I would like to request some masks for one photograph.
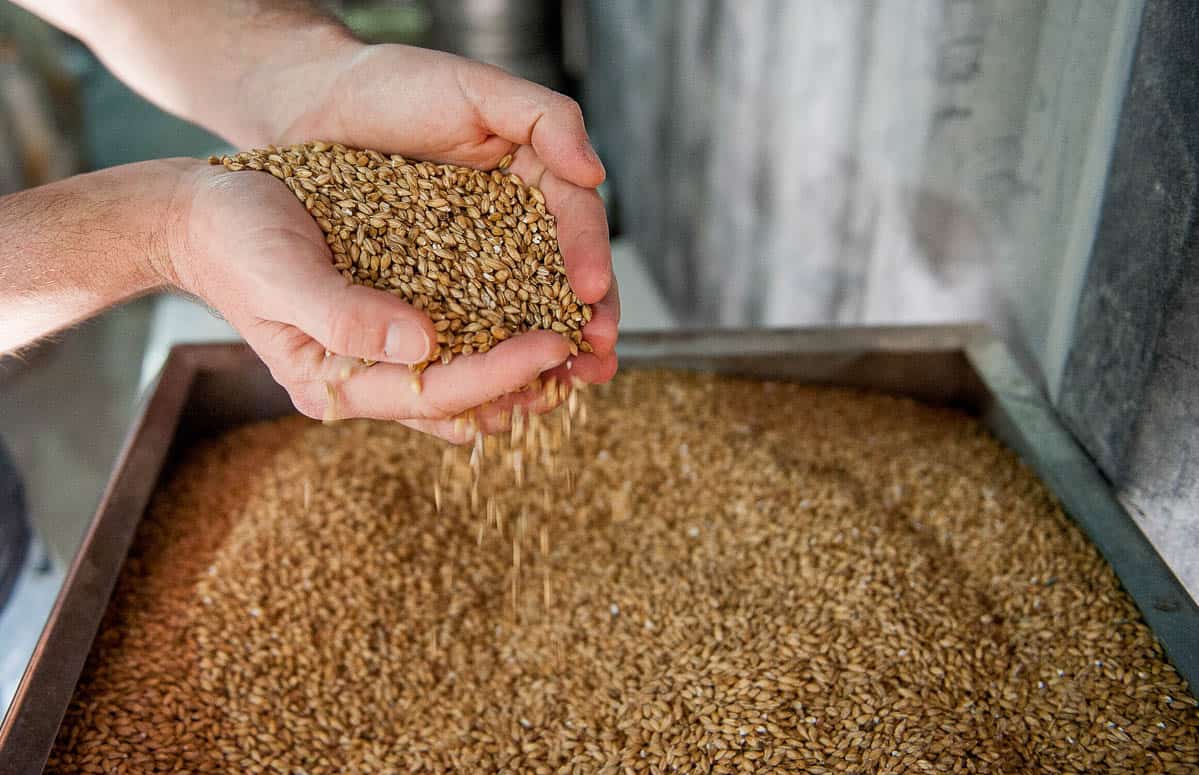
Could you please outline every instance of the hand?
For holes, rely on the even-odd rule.
[[[318,226],[295,196],[278,180],[263,173],[233,172],[205,165],[188,170],[174,196],[169,215],[168,262],[159,269],[169,283],[204,299],[244,336],[303,414],[319,419],[365,417],[394,420],[458,443],[468,440],[466,427],[450,418],[487,402],[494,402],[478,418],[485,433],[501,429],[503,412],[520,403],[529,412],[545,408],[538,394],[515,393],[542,374],[562,366],[569,356],[568,342],[558,334],[540,330],[506,340],[488,352],[429,367],[421,377],[421,391],[413,390],[414,378],[406,364],[425,361],[437,336],[427,316],[393,295],[348,282],[332,268],[330,253]],[[367,369],[361,365],[362,358],[379,362]]]
[[[583,331],[595,353],[574,358],[571,376],[589,382],[607,381],[615,371],[619,299],[612,271],[606,214],[595,188],[605,177],[603,166],[590,145],[578,105],[569,98],[486,65],[443,53],[400,45],[366,45],[337,39],[305,68],[304,94],[297,93],[295,72],[260,71],[250,93],[264,95],[264,107],[280,120],[274,134],[284,143],[321,139],[418,158],[488,169],[512,152],[512,171],[544,192],[549,210],[557,217],[558,237],[570,283],[581,300],[594,305],[594,317]],[[280,103],[272,105],[265,95],[278,94]]]
[[[5,239],[0,274],[0,319],[0,348],[12,348],[92,314],[108,305],[171,281],[204,298],[244,334],[306,413],[324,416],[329,406],[323,383],[339,379],[346,358],[364,357],[384,362],[339,387],[336,415],[387,417],[457,439],[446,416],[502,395],[480,418],[485,430],[500,428],[504,408],[533,397],[503,395],[567,356],[565,340],[548,332],[528,332],[488,352],[428,368],[419,398],[402,363],[424,357],[428,319],[382,291],[344,286],[312,221],[281,183],[267,176],[195,167],[190,159],[113,169],[6,200],[0,223]],[[230,0],[201,3],[116,0],[102,3],[22,0],[50,20],[85,40],[117,75],[156,103],[244,146],[323,139],[419,158],[490,168],[511,151],[514,172],[542,189],[556,221],[570,285],[595,311],[583,333],[594,351],[550,370],[555,376],[599,383],[613,376],[619,310],[604,211],[595,189],[605,174],[589,143],[578,107],[569,99],[493,68],[444,54],[401,46],[365,46],[351,39],[344,28],[290,0]],[[326,348],[343,360],[325,358]]]

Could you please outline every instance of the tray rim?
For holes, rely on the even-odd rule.
[[[637,363],[673,358],[724,360],[767,355],[790,356],[960,353],[988,390],[990,401],[979,408],[982,420],[1031,467],[1105,557],[1194,694],[1199,680],[1199,607],[1111,492],[1111,487],[1003,342],[982,324],[819,327],[766,329],[689,329],[622,333],[618,350],[623,361]],[[147,388],[106,487],[68,571],[13,700],[0,725],[0,764],[5,772],[40,772],[43,768],[101,622],[132,540],[165,464],[196,379],[202,371],[262,366],[247,344],[223,342],[174,345],[155,381]]]

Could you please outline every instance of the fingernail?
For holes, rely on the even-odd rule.
[[[428,358],[430,347],[430,341],[422,326],[412,321],[400,320],[389,324],[384,346],[385,354],[389,359],[405,363],[416,363],[424,361]]]
[[[539,371],[543,373],[559,366],[566,360],[562,358],[555,358],[555,359],[546,361]]]

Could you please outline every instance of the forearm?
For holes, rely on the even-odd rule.
[[[324,88],[322,61],[353,42],[347,30],[304,0],[16,0],[86,43],[121,80],[166,110],[206,127],[238,146],[260,146],[277,140],[297,117],[291,113],[307,103],[314,89]]]
[[[165,284],[163,268],[168,265],[175,209],[171,204],[189,173],[203,162],[177,159],[127,165],[76,177],[0,198],[0,353],[9,353],[39,338],[69,326],[115,304]]]

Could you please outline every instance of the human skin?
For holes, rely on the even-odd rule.
[[[561,336],[533,331],[506,341],[491,351],[427,369],[421,394],[414,393],[406,364],[425,359],[435,338],[427,316],[384,291],[347,285],[331,266],[327,248],[312,220],[281,183],[265,175],[232,173],[192,160],[170,160],[107,170],[4,198],[0,206],[0,351],[12,350],[140,293],[173,288],[198,296],[224,316],[259,354],[304,413],[323,417],[330,410],[326,383],[336,383],[349,358],[380,361],[338,387],[337,415],[395,419],[459,442],[462,429],[446,418],[489,401],[480,416],[485,429],[498,429],[504,409],[533,398],[509,393],[542,373],[600,383],[614,374],[619,301],[612,272],[606,217],[595,187],[604,179],[604,168],[590,146],[579,107],[564,96],[477,62],[409,46],[363,44],[306,3],[271,0],[160,0],[20,0],[31,10],[83,40],[121,79],[165,109],[204,125],[241,148],[322,139],[430,160],[490,169],[511,152],[514,172],[542,189],[556,220],[568,278],[579,297],[596,309],[584,333],[595,352],[571,358]]]

